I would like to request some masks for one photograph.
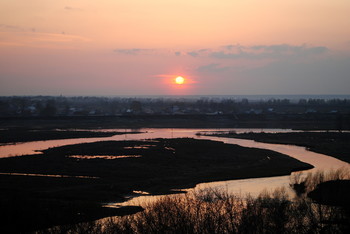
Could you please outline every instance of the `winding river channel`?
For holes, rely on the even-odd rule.
[[[65,145],[91,142],[109,140],[138,140],[156,138],[174,138],[189,137],[199,139],[208,139],[218,141],[222,141],[231,144],[235,144],[246,147],[253,147],[271,150],[288,155],[299,160],[313,165],[315,168],[307,171],[310,172],[320,170],[326,171],[345,167],[349,167],[349,163],[344,162],[333,157],[309,151],[303,147],[291,145],[275,144],[262,143],[251,140],[247,140],[231,138],[226,138],[197,135],[195,133],[202,132],[233,131],[240,132],[295,132],[287,129],[174,129],[156,128],[154,129],[141,129],[142,133],[136,134],[127,134],[129,130],[114,129],[112,130],[98,130],[101,131],[124,131],[126,134],[100,138],[87,138],[71,139],[38,141],[0,146],[0,157],[7,157],[24,155],[29,154],[40,154],[40,150]],[[217,188],[226,190],[230,193],[236,193],[243,195],[249,194],[255,196],[265,189],[271,191],[277,188],[285,187],[289,191],[289,176],[278,176],[271,177],[233,180],[198,184],[194,189]],[[153,199],[158,196],[144,196],[142,195],[129,200],[121,205],[132,204],[138,204],[146,202]]]

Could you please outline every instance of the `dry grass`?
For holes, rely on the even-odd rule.
[[[183,195],[164,196],[155,202],[148,204],[143,212],[122,217],[112,217],[106,220],[80,224],[76,225],[55,227],[45,231],[45,233],[205,233],[304,233],[349,233],[349,214],[341,207],[323,205],[314,203],[306,196],[301,196],[291,202],[285,189],[278,189],[271,193],[264,191],[257,198],[250,197],[244,198],[230,194],[225,191],[212,190],[199,190]],[[303,175],[295,173],[291,178],[291,183],[305,184],[305,191],[311,191],[319,184],[325,181],[349,179],[349,169],[340,169],[326,173],[320,171],[316,173]]]
[[[215,190],[210,190],[198,191],[182,196],[179,195],[164,197],[146,207],[145,211],[132,215],[121,217],[113,217],[103,222],[93,222],[71,226],[57,227],[45,231],[45,233],[344,233],[349,227],[333,220],[345,219],[344,214],[340,208],[327,206],[318,205],[313,203],[307,199],[299,199],[296,201],[288,201],[286,193],[282,188],[272,193],[263,192],[259,197],[243,199],[223,191]]]

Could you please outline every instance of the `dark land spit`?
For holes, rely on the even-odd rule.
[[[108,209],[100,206],[106,202],[119,202],[125,200],[125,195],[132,194],[134,190],[146,191],[152,194],[164,194],[171,193],[173,188],[189,188],[203,182],[268,176],[287,175],[292,171],[312,168],[312,166],[276,152],[260,149],[244,147],[206,140],[197,140],[189,138],[180,138],[176,139],[158,139],[142,141],[105,141],[64,146],[50,149],[43,151],[43,155],[31,155],[0,159],[0,173],[17,173],[63,175],[72,177],[50,177],[34,176],[0,175],[0,193],[2,213],[6,218],[1,219],[4,227],[10,228],[24,222],[26,230],[34,230],[64,223],[92,220],[108,216],[125,214],[140,211],[140,207],[128,207],[121,209]],[[73,176],[86,176],[99,178],[77,178]]]
[[[214,134],[213,136],[227,137],[236,138],[247,139],[251,139],[257,141],[266,143],[287,144],[302,146],[306,147],[308,150],[323,154],[329,155],[344,161],[350,163],[350,132],[309,132],[287,133],[246,133],[224,132],[225,133]]]

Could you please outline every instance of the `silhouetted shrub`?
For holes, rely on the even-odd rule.
[[[306,196],[299,197],[294,200],[290,200],[285,189],[278,189],[271,193],[265,191],[255,198],[249,196],[245,198],[239,197],[220,190],[209,189],[196,191],[186,194],[165,196],[147,205],[144,211],[131,215],[120,217],[113,217],[94,222],[81,224],[74,226],[55,227],[44,231],[51,233],[171,233],[349,233],[349,215],[342,207],[332,206],[316,203]],[[320,172],[302,177],[294,177],[293,181],[304,181],[307,191],[326,179],[343,179],[349,177],[344,169],[325,174]]]

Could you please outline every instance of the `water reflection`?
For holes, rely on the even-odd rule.
[[[81,160],[84,159],[82,160],[88,159],[86,160],[93,159],[103,159],[110,160],[126,158],[138,158],[143,156],[141,155],[121,155],[117,156],[109,155],[72,155],[70,156],[66,156],[69,158],[73,158]]]
[[[41,154],[40,150],[44,150],[49,148],[67,145],[83,143],[87,143],[99,141],[110,140],[139,140],[155,138],[168,138],[189,137],[193,137],[197,138],[202,136],[198,136],[194,135],[198,132],[219,131],[234,131],[238,133],[249,132],[264,132],[268,133],[287,132],[297,132],[289,129],[225,129],[172,129],[166,128],[154,129],[144,128],[146,129],[141,129],[142,133],[136,134],[127,134],[135,129],[124,129],[124,135],[117,135],[110,137],[88,138],[64,139],[57,140],[37,141],[13,144],[0,146],[0,157],[8,157],[25,155],[30,154]],[[115,131],[120,131],[120,129],[100,129],[98,130],[89,130],[92,131],[108,132]],[[81,129],[74,129],[79,131],[83,129]],[[83,130],[90,131],[85,129]]]
[[[122,148],[125,149],[151,149],[149,148],[154,147],[157,145],[141,145],[137,146],[125,147]]]
[[[30,176],[43,177],[47,177],[64,178],[75,178],[92,179],[99,179],[99,177],[87,176],[78,176],[60,175],[43,174],[25,173],[0,173],[0,175],[4,175],[19,176]]]
[[[275,133],[284,132],[296,132],[289,129],[164,129],[140,129],[144,132],[137,134],[116,135],[111,137],[99,138],[85,138],[77,139],[55,140],[31,142],[14,145],[0,146],[1,157],[39,153],[38,150],[48,149],[47,148],[72,144],[84,143],[107,140],[138,140],[162,138],[169,138],[190,137],[200,139],[218,140],[231,144],[237,144],[246,147],[252,147],[272,150],[284,154],[288,155],[299,160],[313,165],[315,168],[309,171],[322,170],[326,170],[337,169],[343,167],[349,167],[348,163],[329,156],[309,151],[304,147],[289,145],[261,143],[252,140],[228,138],[224,138],[208,136],[196,135],[197,132],[220,131],[236,131],[237,133],[248,132],[271,132]],[[279,176],[275,177],[259,178],[225,181],[199,184],[193,189],[218,188],[226,190],[231,193],[237,193],[243,195],[248,193],[254,196],[260,193],[263,189],[272,190],[276,188],[285,187],[288,191],[289,187],[289,176]],[[122,205],[136,205],[151,201],[157,196],[139,196],[132,199]],[[152,146],[141,145],[138,147],[152,147]],[[130,130],[125,130],[126,133]],[[109,156],[101,156],[104,157],[111,157]],[[168,150],[174,150],[169,148]]]

